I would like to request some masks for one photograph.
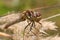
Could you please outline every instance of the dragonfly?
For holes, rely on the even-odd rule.
[[[29,24],[27,25],[25,26],[24,31],[25,33],[25,31],[27,28],[27,26],[28,28],[30,24],[31,25],[30,27],[30,31],[31,31],[33,26],[35,29],[35,22],[39,23],[41,26],[42,28],[42,25],[39,21],[42,19],[41,14],[42,13],[35,10],[40,10],[46,8],[57,7],[57,5],[54,5],[52,6],[40,7],[32,9],[29,9],[22,12],[23,16],[24,15],[21,19],[14,22],[11,23],[13,24],[9,24],[5,26],[5,29],[9,28],[10,26],[16,23],[22,21],[20,20],[25,21],[27,19],[28,19],[27,23]],[[29,22],[28,23],[28,21],[29,21]]]

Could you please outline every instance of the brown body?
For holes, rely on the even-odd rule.
[[[25,17],[31,21],[39,22],[41,19],[41,13],[32,11],[31,10],[27,10],[25,13]]]
[[[41,19],[41,14],[38,12],[36,12],[31,10],[27,10],[23,12],[24,13],[21,13],[25,15],[20,19],[7,25],[5,27],[6,30],[7,28],[15,23],[22,21],[20,20],[25,21],[27,19],[31,21],[31,23],[36,22],[38,22],[38,24]],[[30,25],[29,22],[28,24]],[[40,24],[41,24],[41,23],[40,22]],[[26,29],[26,28],[25,27],[25,29]]]

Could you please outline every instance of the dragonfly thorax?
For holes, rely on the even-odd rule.
[[[29,10],[27,10],[25,14],[27,19],[29,19],[31,21],[37,21],[41,19],[41,14],[38,12],[33,11]]]

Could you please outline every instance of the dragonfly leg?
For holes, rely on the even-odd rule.
[[[36,27],[35,22],[32,23],[34,24],[33,27],[40,33],[39,29],[36,28],[35,25]],[[38,24],[43,25],[41,23]]]
[[[30,29],[28,33],[29,35],[29,33],[32,29],[33,25],[32,21],[31,24]]]
[[[32,23],[28,23],[28,25],[24,28],[23,39],[24,40],[25,32],[26,28]]]
[[[42,24],[39,22],[38,22],[41,26],[42,28]]]

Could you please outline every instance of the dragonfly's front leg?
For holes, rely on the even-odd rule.
[[[29,35],[29,33],[32,29],[33,25],[32,21],[31,24],[30,29],[28,33]]]
[[[24,33],[25,31],[25,29],[32,23],[28,23],[28,24],[24,29]]]
[[[23,40],[24,40],[25,32],[26,28],[32,23],[28,23],[28,24],[29,25],[25,26],[23,34]]]

